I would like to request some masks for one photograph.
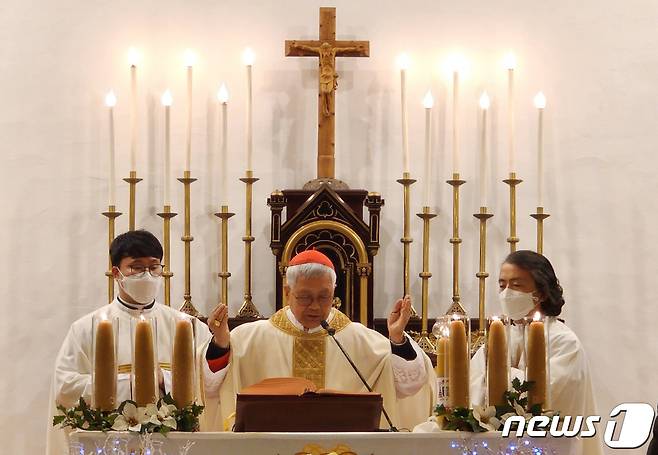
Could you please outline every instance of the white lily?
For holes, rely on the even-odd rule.
[[[495,406],[490,406],[485,408],[484,406],[474,406],[473,411],[473,416],[478,422],[480,426],[490,431],[495,431],[499,429],[502,423],[496,416],[496,410]]]
[[[133,403],[126,403],[121,414],[115,419],[112,429],[118,431],[125,431],[140,432],[142,424],[148,423],[149,417],[146,415],[145,408],[137,408]]]

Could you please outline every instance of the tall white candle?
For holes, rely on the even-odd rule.
[[[431,117],[434,100],[430,91],[428,91],[425,96],[423,101],[423,105],[425,109],[425,187],[425,206],[430,206],[431,202],[431,190],[432,168],[433,162],[431,148]]]
[[[243,61],[246,67],[247,77],[247,99],[246,122],[247,129],[246,133],[247,151],[247,170],[253,170],[253,125],[253,113],[252,79],[252,68],[255,57],[253,51],[248,47],[243,54]]]
[[[538,125],[537,148],[537,181],[538,189],[537,187],[538,200],[537,207],[543,207],[544,190],[543,147],[543,115],[546,104],[546,98],[542,92],[538,92],[534,99],[535,106],[538,110]]]
[[[482,128],[480,150],[480,207],[487,207],[487,159],[488,161],[487,152],[487,113],[490,106],[490,99],[487,93],[485,92],[481,95],[479,103],[481,110],[481,116]]]
[[[401,116],[402,138],[403,160],[403,172],[409,172],[409,163],[410,159],[409,155],[408,136],[408,124],[407,105],[406,82],[406,72],[410,64],[409,57],[405,54],[403,54],[398,57],[398,64],[400,68],[401,98]]]
[[[164,205],[171,205],[171,167],[170,136],[170,111],[173,99],[170,91],[166,90],[163,94],[161,100],[165,110],[165,126],[164,130],[165,140],[165,158],[164,181]]]
[[[514,54],[510,53],[505,58],[505,67],[508,73],[508,162],[509,172],[511,173],[516,171],[515,166],[515,124],[514,93],[514,72],[516,65],[516,60]]]
[[[186,147],[185,170],[190,172],[191,168],[191,153],[192,131],[192,110],[193,88],[193,67],[196,62],[196,54],[192,51],[188,49],[185,53],[185,64],[187,71],[187,115],[186,138]]]
[[[137,98],[137,64],[139,63],[140,57],[138,52],[134,47],[129,50],[128,58],[130,66],[131,92],[131,128],[130,151],[130,155],[131,171],[136,171],[137,138],[138,105]]]
[[[113,91],[110,91],[105,98],[105,102],[109,112],[109,194],[108,201],[110,206],[116,206],[116,179],[115,156],[115,142],[114,119],[114,107],[116,104],[116,97]]]
[[[452,135],[452,143],[453,173],[459,173],[459,133],[458,122],[459,100],[459,70],[453,70],[453,101],[452,118],[453,122]]]
[[[220,146],[220,206],[228,205],[227,162],[228,164],[227,155],[228,140],[227,135],[228,126],[227,107],[229,96],[226,86],[222,84],[218,92],[217,97],[221,107]]]

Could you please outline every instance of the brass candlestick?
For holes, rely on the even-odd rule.
[[[479,270],[476,276],[479,281],[479,326],[478,335],[482,337],[484,336],[485,321],[486,315],[486,279],[489,275],[486,269],[487,234],[487,221],[494,215],[488,212],[488,208],[485,206],[480,208],[480,212],[472,215],[479,220]]]
[[[429,256],[430,234],[430,221],[438,215],[430,212],[430,206],[423,206],[422,212],[416,215],[423,220],[423,270],[419,275],[422,280],[422,299],[421,322],[421,335],[418,341],[419,346],[426,352],[430,353],[434,353],[435,349],[433,344],[429,337],[428,328],[429,287],[429,279],[433,276],[429,269]]]
[[[166,306],[171,306],[171,294],[170,281],[174,274],[171,272],[170,249],[171,242],[170,239],[170,234],[171,218],[175,217],[178,214],[171,212],[171,205],[164,205],[163,212],[157,214],[163,219],[164,258],[164,267],[162,275],[164,279],[164,298]]]
[[[410,283],[410,244],[414,241],[410,236],[410,186],[417,181],[411,178],[409,172],[403,172],[402,178],[397,180],[397,182],[403,185],[403,236],[400,241],[403,245],[403,297],[409,295]],[[411,317],[418,320],[418,314],[412,304],[411,311]]]
[[[537,248],[536,252],[539,254],[543,254],[543,221],[550,216],[549,214],[544,212],[544,207],[540,206],[536,208],[536,213],[529,215],[537,221]]]
[[[143,180],[137,177],[136,171],[130,171],[128,178],[122,179],[126,182],[129,183],[130,187],[129,200],[129,230],[131,231],[135,230],[135,215],[136,193],[136,184]]]
[[[239,179],[246,184],[246,218],[245,235],[242,239],[245,243],[245,272],[244,295],[244,301],[237,315],[238,317],[253,318],[258,318],[262,317],[253,303],[252,298],[252,244],[255,239],[252,235],[252,213],[253,191],[253,184],[260,179],[253,177],[253,170],[246,170],[246,176]]]
[[[515,172],[510,172],[508,179],[503,180],[503,182],[509,185],[510,203],[510,233],[507,239],[508,243],[510,243],[510,252],[515,252],[517,248],[517,244],[519,241],[516,230],[516,186],[523,182],[522,180],[517,178]]]
[[[190,233],[191,229],[191,190],[190,185],[198,179],[191,178],[191,171],[185,170],[183,178],[178,179],[184,186],[185,207],[184,210],[184,234],[181,238],[185,245],[185,266],[184,275],[185,279],[184,302],[179,310],[195,317],[199,316],[199,313],[192,303],[191,292],[191,262],[190,243],[194,240]]]
[[[115,236],[115,219],[123,214],[121,212],[117,212],[116,213],[114,205],[108,205],[108,211],[102,213],[108,220],[108,271],[104,273],[108,279],[108,303],[111,303],[114,299],[114,278],[112,272],[112,263],[111,258],[109,254],[109,248]]]
[[[217,274],[221,279],[221,302],[228,306],[228,278],[232,275],[228,271],[228,220],[235,214],[228,212],[228,205],[222,205],[220,211],[220,212],[213,214],[221,219],[221,272]]]
[[[452,179],[445,181],[453,187],[453,232],[450,242],[453,246],[453,288],[452,303],[446,314],[451,314],[455,313],[462,314],[466,314],[464,309],[460,302],[459,270],[460,266],[460,245],[462,241],[460,237],[459,216],[460,209],[459,190],[460,186],[467,182],[460,180],[460,173],[452,173]]]

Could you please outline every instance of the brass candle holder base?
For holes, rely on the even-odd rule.
[[[418,180],[412,179],[409,172],[403,172],[402,178],[396,181],[403,186],[403,235],[400,241],[403,245],[403,297],[410,294],[410,244],[414,241],[410,236],[410,186]],[[418,313],[412,304],[411,311],[411,318],[415,319],[419,319]]]
[[[478,213],[472,215],[479,220],[479,270],[476,274],[479,284],[479,291],[478,295],[479,307],[479,329],[472,332],[472,355],[484,342],[486,311],[486,279],[490,276],[486,269],[487,235],[487,221],[494,215],[488,212],[488,208],[482,205]]]
[[[123,214],[116,211],[114,205],[109,205],[107,211],[102,213],[108,220],[108,251],[115,236],[115,219]],[[108,303],[111,303],[114,299],[114,278],[112,272],[112,263],[111,258],[108,253],[108,271],[105,272],[105,275],[108,279]]]
[[[510,172],[508,179],[503,180],[503,182],[509,185],[510,207],[510,233],[506,241],[510,244],[510,252],[515,252],[517,248],[517,244],[520,240],[517,236],[516,223],[516,187],[524,180],[518,179],[515,172]]]
[[[129,197],[129,230],[131,231],[135,230],[135,216],[136,194],[136,184],[143,180],[137,177],[136,171],[130,171],[128,178],[122,179],[126,182],[130,184]]]
[[[536,209],[536,213],[529,215],[537,221],[537,247],[536,252],[539,254],[543,254],[543,224],[544,220],[550,216],[549,214],[544,212],[544,207],[538,206]]]
[[[430,227],[430,221],[438,215],[431,212],[429,206],[423,206],[422,212],[416,215],[423,220],[423,270],[419,275],[422,281],[421,333],[418,342],[419,346],[427,353],[434,353],[435,349],[433,341],[429,338],[428,329],[429,288],[429,280],[432,276],[429,266]]]
[[[245,272],[244,295],[244,300],[242,305],[238,312],[237,317],[244,318],[258,318],[262,317],[253,302],[252,297],[252,244],[255,239],[252,234],[252,216],[253,194],[253,184],[259,180],[253,176],[253,170],[246,170],[245,177],[240,179],[246,186],[245,196],[246,210],[246,218],[245,235],[242,239],[245,244]]]
[[[217,274],[221,280],[221,302],[226,305],[229,305],[228,294],[228,279],[232,275],[228,271],[228,222],[230,218],[234,216],[234,213],[228,212],[228,205],[222,205],[219,212],[213,214],[217,217],[221,219],[221,272]]]
[[[452,238],[449,240],[453,247],[453,287],[452,302],[446,314],[466,314],[465,310],[461,304],[459,280],[460,258],[460,245],[462,241],[460,237],[460,194],[459,192],[460,186],[467,182],[461,179],[459,173],[452,173],[452,179],[446,181],[453,189],[453,227]]]
[[[170,281],[174,274],[171,272],[170,249],[171,245],[170,234],[171,219],[178,214],[171,212],[171,205],[164,205],[163,212],[156,214],[163,219],[164,262],[164,267],[162,275],[164,279],[164,302],[166,306],[171,306],[171,285]]]
[[[185,288],[184,293],[184,303],[179,310],[195,317],[201,316],[199,312],[192,303],[191,290],[191,257],[190,244],[194,239],[191,235],[191,184],[198,179],[192,178],[190,171],[184,171],[184,177],[178,179],[184,186],[185,207],[184,208],[184,235],[180,238],[184,243],[185,266],[184,273]]]

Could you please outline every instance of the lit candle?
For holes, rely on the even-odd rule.
[[[527,381],[531,381],[535,383],[528,393],[528,406],[530,407],[536,404],[542,404],[546,407],[547,377],[546,352],[546,344],[544,328],[544,322],[542,322],[540,313],[536,312],[532,322],[529,324],[527,338]]]
[[[508,388],[508,371],[507,359],[508,355],[507,338],[504,324],[500,319],[494,318],[489,327],[487,355],[488,400],[488,405],[502,405],[506,403],[504,395]]]
[[[130,154],[131,171],[136,171],[137,136],[137,117],[138,119],[137,111],[138,107],[137,98],[137,65],[140,60],[140,53],[134,48],[130,48],[128,55],[128,59],[130,67],[131,91],[131,131]]]
[[[423,105],[425,109],[425,206],[430,206],[431,193],[432,163],[433,163],[431,153],[431,116],[434,100],[430,91],[428,91],[425,96],[423,101]]]
[[[114,107],[116,104],[117,99],[113,91],[110,91],[104,99],[109,111],[109,206],[116,206],[116,183],[115,150],[114,112]]]
[[[165,110],[165,159],[164,182],[164,205],[169,206],[171,205],[170,193],[171,175],[171,165],[170,142],[170,111],[173,100],[170,90],[166,90],[163,94],[161,100]]]
[[[247,131],[246,135],[247,147],[247,170],[253,170],[252,164],[253,142],[253,127],[252,123],[253,117],[252,111],[253,107],[252,102],[253,102],[252,91],[252,68],[255,58],[253,51],[248,47],[244,52],[243,57],[243,61],[246,67],[247,73],[247,104],[246,119]]]
[[[116,400],[117,386],[116,355],[114,333],[114,329],[112,321],[102,318],[97,324],[95,336],[94,361],[93,407],[98,410],[109,411],[116,409],[117,405]]]
[[[509,171],[510,173],[515,172],[515,144],[514,140],[515,134],[514,109],[514,70],[516,66],[516,60],[514,54],[510,53],[505,58],[505,67],[508,72],[508,151]]]
[[[220,163],[221,168],[220,175],[221,197],[220,195],[221,202],[220,206],[224,205],[228,205],[227,174],[227,148],[228,144],[227,131],[228,122],[227,117],[227,105],[229,97],[228,91],[225,85],[223,83],[218,91],[217,97],[221,107],[221,128]]]
[[[482,129],[480,149],[480,207],[487,207],[487,113],[490,106],[490,99],[487,93],[485,92],[481,95],[479,103],[482,113]]]
[[[196,55],[193,51],[189,49],[185,51],[185,65],[187,69],[187,117],[186,140],[186,152],[185,171],[191,171],[191,158],[192,114],[193,83],[193,67],[196,62]]]
[[[468,343],[466,329],[464,322],[455,314],[450,324],[450,340],[448,345],[449,379],[449,407],[454,408],[468,408],[470,404],[469,399],[469,374],[468,365],[470,357],[468,350]]]
[[[452,147],[453,169],[453,173],[459,173],[459,130],[458,126],[459,94],[459,68],[453,68],[453,95],[452,118],[453,122],[452,129]]]
[[[193,403],[195,396],[195,385],[194,376],[195,362],[194,357],[194,337],[192,324],[189,319],[179,319],[175,325],[175,331],[172,355],[172,396],[178,408],[180,409]]]
[[[134,401],[140,406],[144,406],[151,403],[155,403],[157,397],[156,393],[155,370],[156,365],[155,361],[153,339],[153,331],[151,321],[140,317],[135,326],[133,359],[134,359],[133,371],[134,379]]]
[[[406,72],[410,65],[409,55],[403,54],[398,57],[398,65],[400,69],[401,97],[402,135],[403,163],[403,172],[409,172],[409,162],[408,131],[407,106],[406,83]]]
[[[537,183],[538,187],[537,191],[538,195],[538,202],[537,207],[543,207],[544,189],[543,150],[543,116],[546,105],[546,98],[542,92],[538,92],[534,99],[535,106],[538,110],[538,117],[537,156],[537,172],[538,176]]]

